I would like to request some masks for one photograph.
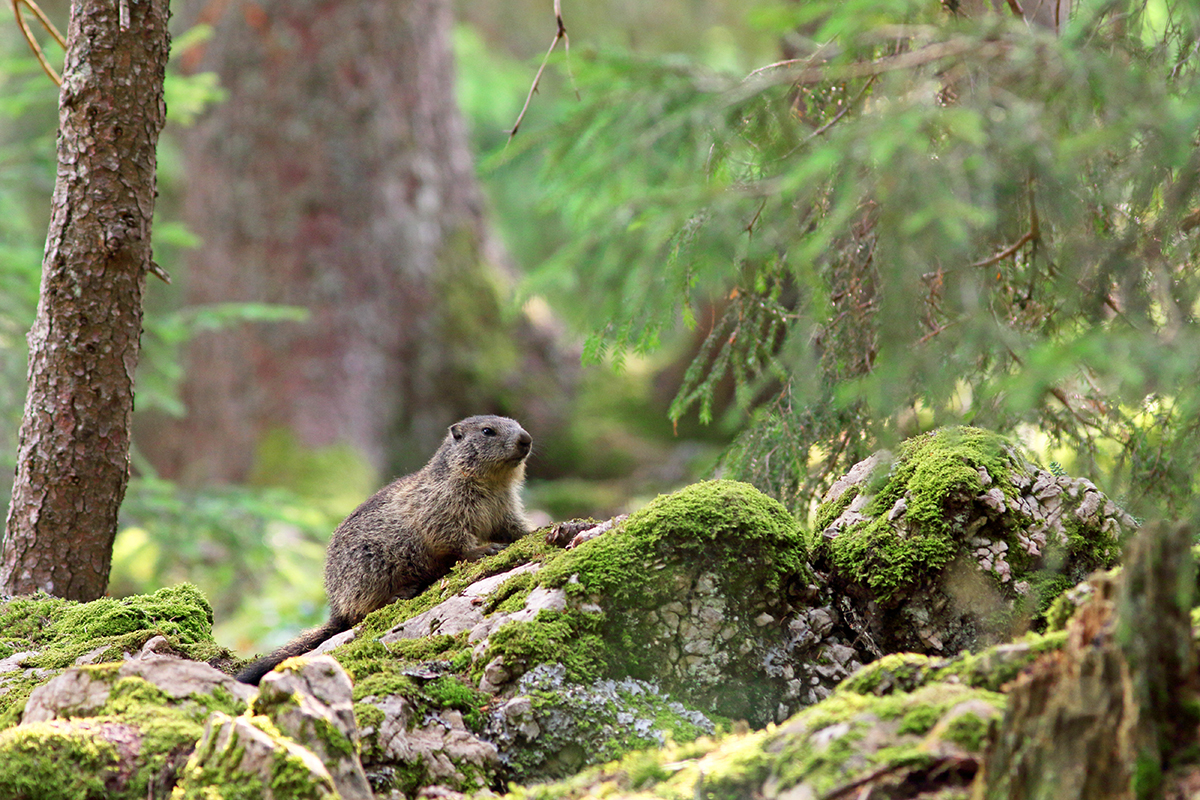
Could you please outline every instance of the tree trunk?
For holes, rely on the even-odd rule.
[[[164,120],[163,82],[169,47],[167,0],[77,0],[72,9],[60,103],[57,179],[44,259],[39,308],[30,336],[29,386],[19,445],[17,469],[0,565],[0,593],[21,594],[41,589],[61,597],[90,601],[106,591],[118,511],[128,482],[130,418],[133,405],[133,378],[138,359],[145,275],[151,264],[151,222],[155,203],[156,145]]]
[[[196,305],[229,301],[284,304],[308,309],[308,321],[249,325],[199,336],[189,347],[183,397],[188,416],[174,425],[155,419],[138,427],[138,444],[164,474],[191,483],[244,480],[251,472],[264,435],[283,428],[308,447],[350,443],[375,469],[397,473],[423,464],[456,417],[496,411],[517,416],[536,430],[520,397],[532,394],[529,372],[544,371],[526,321],[510,319],[503,310],[508,280],[496,242],[490,237],[454,92],[449,0],[233,0],[205,4],[197,18],[216,27],[204,49],[185,54],[184,66],[214,69],[230,95],[183,139],[187,173],[186,220],[204,241],[187,265],[186,302]]]
[[[1197,570],[1191,555],[1193,532],[1189,526],[1158,523],[1143,529],[1130,545],[1119,579],[1103,573],[1091,578],[1094,594],[1069,622],[1066,648],[1043,657],[1014,681],[1002,723],[990,732],[987,752],[974,797],[978,800],[1128,800],[1136,798],[1194,796],[1194,757],[1197,723],[1196,653],[1190,619]],[[1172,774],[1181,763],[1190,765]]]

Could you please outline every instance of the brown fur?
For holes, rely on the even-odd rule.
[[[447,573],[456,562],[492,555],[529,531],[520,495],[532,439],[515,420],[496,416],[474,416],[451,425],[446,438],[425,467],[386,486],[363,503],[336,528],[326,552],[325,585],[331,609],[330,621],[246,667],[236,678],[252,685],[285,659],[308,651],[326,639],[357,624],[369,613],[397,599],[412,598]]]

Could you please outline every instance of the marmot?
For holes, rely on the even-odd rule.
[[[325,587],[331,610],[329,622],[243,668],[236,679],[253,685],[285,659],[305,653],[333,635],[353,627],[369,613],[397,599],[412,598],[448,572],[459,560],[474,560],[493,554],[530,531],[519,496],[533,439],[515,420],[497,416],[474,416],[451,425],[448,434],[428,463],[419,471],[396,480],[366,500],[337,527],[326,550]]]

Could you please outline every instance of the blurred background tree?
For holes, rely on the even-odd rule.
[[[613,512],[712,471],[754,482],[806,518],[814,498],[856,458],[931,426],[964,421],[1012,433],[1145,515],[1176,513],[1191,501],[1196,461],[1195,231],[1196,227],[1196,11],[1182,0],[1078,0],[1060,27],[1019,19],[1008,3],[774,0],[564,4],[572,56],[557,52],[515,140],[507,137],[555,26],[549,2],[459,0],[452,29],[443,3],[293,5],[189,2],[177,8],[176,69],[168,78],[169,121],[161,145],[156,258],[177,280],[150,290],[135,432],[135,464],[113,571],[116,594],[192,579],[215,600],[220,639],[249,652],[323,617],[318,576],[324,541],[340,517],[396,471],[424,461],[443,419],[479,409],[556,419],[537,439],[529,504],[555,518]],[[24,369],[23,335],[31,319],[52,173],[54,92],[6,29],[0,128],[0,284],[0,411],[16,431]],[[423,47],[441,53],[430,115],[461,113],[466,145],[439,137],[455,153],[422,171],[399,156],[405,110],[418,101],[401,89],[403,11],[436,16]],[[450,298],[443,290],[475,281],[422,284],[403,270],[421,262],[446,279],[482,270],[485,292]],[[404,226],[458,234],[457,247],[401,256]],[[426,224],[402,188],[428,184],[434,207],[463,214]],[[579,341],[587,362],[620,368],[577,371]],[[473,151],[482,167],[476,189],[465,161]],[[465,342],[449,321],[466,309]],[[411,307],[403,284],[429,300]]]

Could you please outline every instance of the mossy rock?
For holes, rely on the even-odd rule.
[[[652,686],[656,707],[629,714],[652,722],[648,730],[628,737],[594,724],[598,738],[587,742],[584,763],[670,738],[695,738],[707,729],[689,720],[692,713],[764,724],[797,703],[781,699],[806,682],[780,668],[771,674],[765,665],[791,657],[782,651],[787,615],[806,609],[813,579],[806,563],[805,543],[796,521],[781,505],[744,483],[712,480],[660,498],[609,531],[569,551],[545,545],[543,532],[531,534],[496,556],[459,566],[419,597],[395,603],[366,618],[353,641],[330,652],[355,677],[354,697],[363,732],[363,766],[382,784],[405,792],[429,780],[466,790],[513,775],[550,775],[557,766],[574,762],[566,739],[583,740],[583,729],[523,745],[505,764],[482,755],[480,744],[505,735],[492,712],[516,694],[536,703],[540,729],[571,729],[565,717],[572,697],[609,685]],[[434,761],[388,744],[407,741],[412,749],[444,740],[467,754],[433,777]],[[561,671],[562,688],[518,689],[514,683],[541,665]]]
[[[617,761],[551,784],[511,787],[512,800],[566,800],[599,797],[711,798],[718,800],[752,797],[803,798],[852,796],[852,792],[881,797],[915,797],[917,785],[923,797],[968,797],[989,727],[1002,713],[1006,702],[1000,694],[945,681],[881,697],[841,691],[768,730],[728,735],[716,741],[709,738],[631,753]]]
[[[814,562],[857,606],[878,649],[884,652],[954,653],[1002,641],[1026,629],[1044,627],[1044,615],[1051,601],[1095,570],[1112,566],[1119,558],[1122,542],[1135,529],[1134,521],[1086,480],[1057,475],[1034,465],[1008,439],[975,427],[945,428],[904,441],[896,454],[880,453],[859,464],[827,494],[816,515]]]
[[[99,663],[118,661],[140,650],[148,640],[162,634],[169,649],[183,656],[203,662],[230,654],[216,644],[212,636],[213,613],[209,602],[195,586],[184,584],[147,594],[118,599],[105,597],[88,603],[73,602],[41,594],[0,602],[0,658],[23,653],[15,670],[0,675],[0,729],[16,724],[30,690],[76,662]]]
[[[762,629],[755,621],[765,615],[777,620],[787,613],[795,596],[811,583],[805,544],[797,522],[784,507],[746,483],[708,480],[658,498],[611,531],[585,543],[548,563],[537,575],[540,586],[565,590],[569,607],[561,613],[543,613],[522,627],[502,627],[490,641],[487,659],[502,655],[508,664],[565,661],[573,681],[585,684],[599,677],[630,677],[654,683],[670,694],[704,711],[763,724],[772,716],[784,689],[782,680],[765,677],[762,666],[766,651],[777,642],[778,632]]]
[[[40,688],[30,700],[24,723],[0,733],[0,797],[59,797],[59,788],[31,794],[22,789],[31,777],[53,772],[55,760],[65,759],[83,768],[76,774],[46,778],[48,786],[62,786],[66,796],[137,800],[149,796],[164,796],[174,784],[177,773],[203,731],[205,720],[215,711],[239,713],[246,705],[221,683],[233,681],[205,665],[179,659],[154,657],[157,662],[133,661],[76,667]],[[160,681],[175,667],[182,673],[173,678],[174,688],[207,686],[212,691],[172,695],[134,672],[143,669]],[[220,679],[195,680],[198,672],[206,672]]]
[[[177,800],[298,800],[334,800],[339,797],[328,771],[314,754],[282,735],[266,717],[246,715],[234,717],[217,712],[211,716],[195,749],[181,773],[181,778],[171,797]]]

